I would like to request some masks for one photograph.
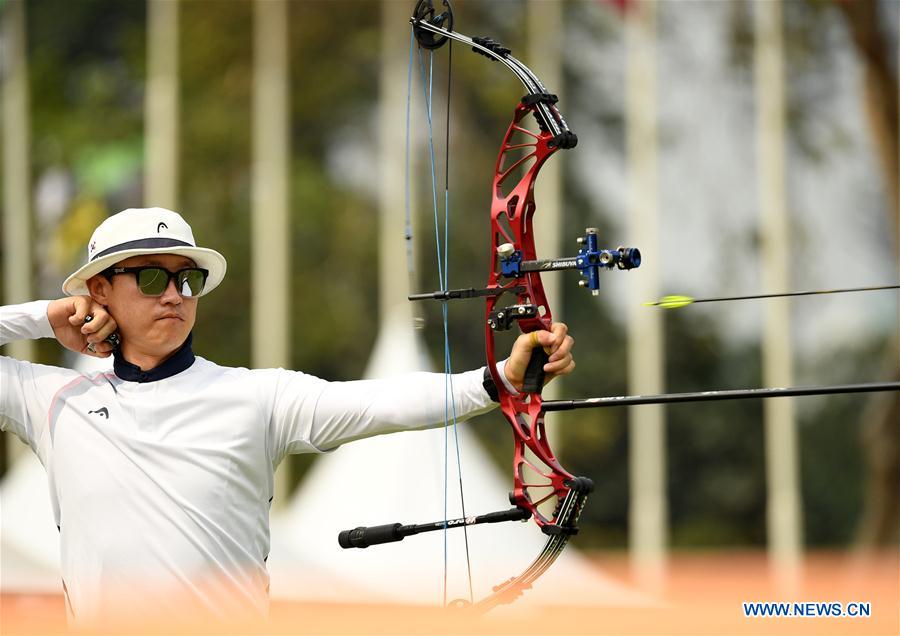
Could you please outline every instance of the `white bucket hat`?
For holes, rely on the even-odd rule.
[[[118,213],[106,219],[96,228],[89,242],[87,263],[67,278],[62,287],[63,292],[69,295],[88,295],[86,280],[128,257],[151,254],[175,254],[191,258],[198,267],[209,270],[209,274],[204,288],[200,296],[207,294],[220,284],[225,274],[227,266],[226,259],[217,251],[196,246],[191,228],[178,213],[162,208],[131,208]]]

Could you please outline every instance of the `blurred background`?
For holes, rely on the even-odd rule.
[[[769,386],[836,384],[900,379],[900,302],[895,291],[700,305],[666,312],[641,305],[664,294],[731,295],[897,283],[900,195],[897,64],[900,4],[893,0],[681,1],[603,0],[456,0],[456,30],[499,40],[543,79],[579,140],[577,148],[551,158],[538,181],[539,257],[570,255],[585,227],[598,227],[604,246],[635,245],[645,260],[638,271],[605,274],[599,297],[581,291],[574,273],[546,274],[554,317],[567,323],[576,340],[577,372],[554,385],[553,396],[579,397]],[[5,304],[59,296],[62,279],[83,262],[87,240],[99,221],[124,208],[158,205],[182,212],[200,242],[227,255],[226,283],[202,301],[193,340],[196,353],[226,366],[286,366],[335,381],[378,373],[377,350],[405,352],[395,367],[418,366],[418,351],[427,351],[435,370],[444,366],[440,306],[408,307],[407,292],[437,289],[427,128],[418,54],[409,55],[412,0],[178,1],[2,0],[3,161],[2,296]],[[577,411],[549,418],[554,447],[565,468],[596,482],[575,544],[589,561],[627,586],[663,598],[698,572],[678,565],[703,563],[712,573],[742,562],[766,590],[798,591],[825,562],[837,578],[847,563],[874,563],[887,583],[896,632],[900,528],[900,402],[896,393]],[[439,189],[443,188],[445,146],[450,188],[449,286],[480,286],[486,278],[490,187],[497,150],[523,88],[500,66],[455,45],[448,95],[446,48],[433,55],[433,99]],[[483,365],[483,305],[472,301],[450,306],[449,328],[454,370]],[[510,432],[496,412],[467,425],[493,471],[509,482]],[[4,562],[29,563],[28,547],[8,545],[11,477],[25,446],[3,435]],[[296,455],[279,468],[279,514],[325,458]],[[371,497],[395,498],[416,475],[412,458],[373,455],[368,471],[398,471]],[[4,347],[4,354],[49,364],[75,365],[50,339]],[[3,594],[49,592],[40,575],[11,577],[9,564],[0,573]],[[426,521],[407,498],[405,518],[358,518],[359,524]],[[449,99],[449,139],[443,132]]]

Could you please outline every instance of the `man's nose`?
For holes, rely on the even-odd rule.
[[[175,305],[183,303],[183,299],[176,286],[176,282],[174,278],[170,278],[164,292],[160,297],[160,301],[166,304],[173,304]]]

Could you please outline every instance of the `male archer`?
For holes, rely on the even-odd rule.
[[[293,370],[227,368],[193,354],[191,336],[200,297],[216,289],[226,274],[226,259],[217,251],[197,246],[190,227],[178,213],[159,208],[125,210],[106,219],[91,236],[87,262],[64,281],[65,298],[0,307],[0,345],[18,339],[54,337],[66,348],[86,355],[114,358],[113,371],[89,374],[0,357],[0,430],[10,431],[31,447],[47,470],[52,507],[60,532],[62,575],[70,621],[78,625],[120,624],[124,621],[256,618],[266,615],[268,604],[269,507],[273,498],[273,472],[288,453],[328,452],[347,442],[381,434],[442,425],[445,409],[445,380],[442,374],[416,373],[392,379],[331,382]],[[547,378],[570,373],[574,367],[566,325],[556,322],[549,331],[519,337],[497,371],[510,390],[520,389],[534,346],[548,351]],[[466,419],[495,407],[496,388],[484,368],[455,375],[452,385],[458,418]]]

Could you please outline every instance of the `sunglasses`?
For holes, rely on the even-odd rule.
[[[110,268],[107,274],[107,278],[119,274],[134,274],[140,292],[146,296],[160,296],[165,292],[170,280],[174,280],[176,289],[182,297],[192,297],[197,296],[203,291],[209,271],[201,268],[186,268],[173,272],[159,266],[143,266],[141,267],[132,267]]]

